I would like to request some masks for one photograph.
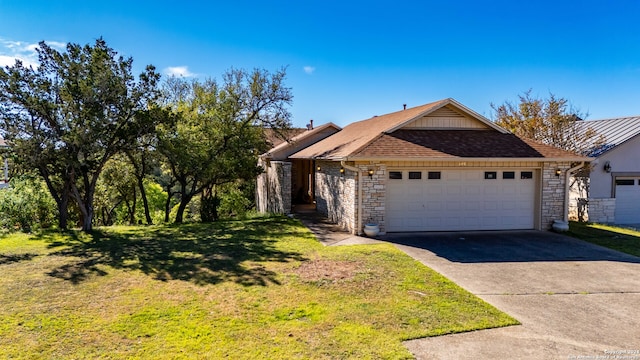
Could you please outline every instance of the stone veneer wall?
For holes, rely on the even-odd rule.
[[[258,164],[263,167],[264,171],[257,179],[256,190],[256,206],[258,211],[262,213],[278,213],[287,214],[291,212],[291,163],[283,161],[274,161],[266,162],[261,159]]]
[[[320,166],[320,171],[316,171],[315,177],[316,181],[315,191],[316,207],[317,212],[325,216],[331,221],[339,225],[352,233],[357,233],[356,225],[357,207],[357,185],[356,174],[352,171],[345,169],[344,175],[340,173],[341,166],[339,162],[325,161],[316,161],[316,166]]]
[[[616,198],[589,198],[587,206],[587,215],[585,220],[590,222],[601,223],[615,223],[615,216]]]
[[[385,223],[386,205],[386,164],[378,163],[376,164],[357,164],[357,167],[361,169],[363,190],[362,193],[362,225],[369,223],[375,223],[379,225],[381,233],[386,233]],[[368,175],[368,169],[373,169],[375,173],[371,176]]]
[[[551,228],[554,220],[563,220],[564,216],[565,190],[565,172],[569,169],[571,164],[567,162],[556,163],[554,162],[543,162],[542,176],[541,223],[541,227],[543,230]],[[556,176],[556,169],[562,170],[560,176]]]

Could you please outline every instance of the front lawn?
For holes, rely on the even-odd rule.
[[[605,225],[575,222],[571,222],[569,231],[567,234],[586,241],[632,255],[640,257],[640,232],[631,229]]]
[[[387,244],[334,247],[323,247],[298,221],[281,217],[180,226],[122,227],[98,229],[92,237],[78,232],[4,236],[0,240],[0,358],[40,358],[51,359],[106,358],[183,359],[204,358],[410,358],[411,354],[402,346],[402,340],[516,324],[513,319]]]

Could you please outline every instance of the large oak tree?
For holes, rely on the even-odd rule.
[[[159,77],[152,66],[147,66],[137,81],[132,74],[132,58],[121,57],[101,39],[97,39],[93,45],[68,44],[65,51],[59,52],[42,41],[37,48],[39,64],[36,68],[24,66],[22,62],[16,61],[15,65],[0,69],[0,119],[3,124],[3,135],[10,145],[15,161],[23,167],[37,170],[43,179],[56,202],[60,213],[59,226],[67,229],[69,201],[74,200],[80,212],[83,231],[91,231],[94,213],[93,204],[96,183],[105,164],[114,154],[127,151],[136,139],[153,130],[155,118],[144,114],[152,106]]]
[[[257,164],[258,155],[267,150],[263,128],[268,127],[277,131],[288,128],[290,124],[290,115],[288,107],[292,100],[291,90],[284,85],[285,73],[284,69],[273,74],[263,70],[249,71],[232,69],[225,74],[221,84],[213,80],[188,82],[182,79],[172,78],[166,84],[166,102],[177,120],[170,126],[163,126],[159,136],[159,150],[165,156],[166,164],[177,183],[180,201],[175,221],[181,223],[187,204],[197,195],[201,195],[201,220],[206,221],[215,220],[217,216],[217,187],[234,181],[254,179],[262,170]]]

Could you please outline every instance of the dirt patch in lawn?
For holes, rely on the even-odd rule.
[[[322,281],[343,281],[352,279],[356,274],[361,273],[365,266],[360,262],[354,261],[344,261],[321,259],[305,261],[294,271],[302,280],[311,282]]]

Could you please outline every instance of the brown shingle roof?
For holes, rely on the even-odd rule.
[[[519,138],[503,129],[452,99],[446,99],[353,123],[347,126],[340,131],[290,156],[290,158],[322,159],[329,160],[364,159],[370,160],[379,159],[418,159],[495,158],[532,158],[559,159],[570,161],[587,161],[588,158],[550,146]],[[401,129],[406,124],[419,117],[427,115],[444,106],[453,106],[488,126],[490,130],[415,130]]]
[[[447,100],[439,101],[408,109],[384,115],[353,123],[347,126],[341,131],[291,156],[293,158],[309,158],[340,159],[348,156],[362,147],[366,145],[385,131],[403,123],[446,102]]]
[[[263,129],[265,137],[271,148],[275,147],[293,138],[298,135],[307,131],[307,128],[291,128],[284,130],[276,131],[271,128],[265,128]]]
[[[353,159],[364,158],[392,158],[396,159],[403,158],[436,158],[441,159],[452,158],[566,158],[564,157],[576,158],[577,155],[554,147],[519,138],[513,134],[507,133],[502,133],[492,130],[404,130],[400,129],[390,134],[386,133],[349,157]]]

